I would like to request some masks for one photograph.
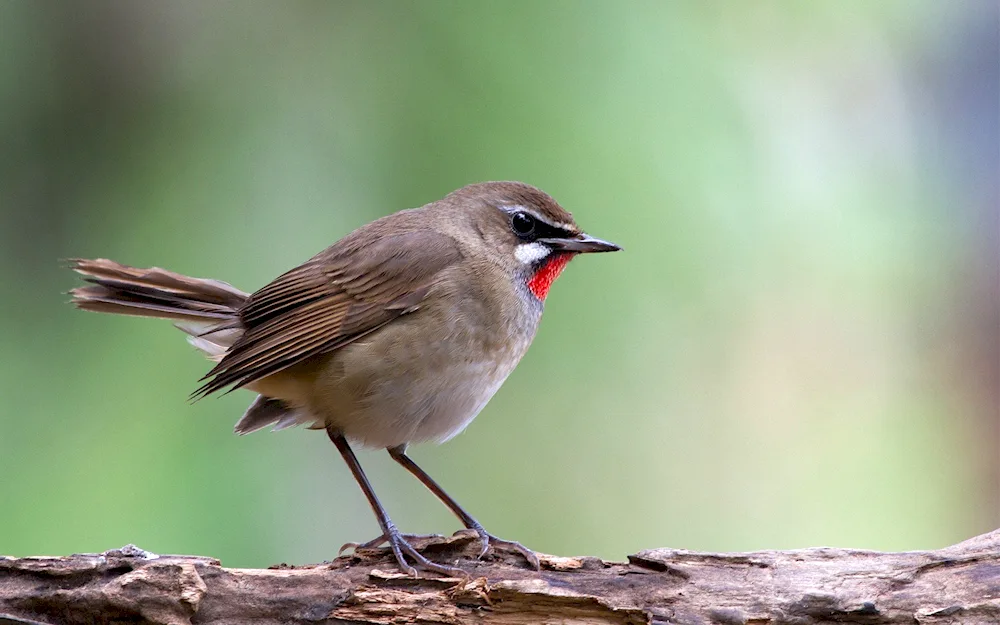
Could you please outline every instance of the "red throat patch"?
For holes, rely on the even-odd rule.
[[[569,253],[553,253],[535,273],[528,281],[528,287],[535,296],[541,301],[545,300],[552,284],[575,254]]]

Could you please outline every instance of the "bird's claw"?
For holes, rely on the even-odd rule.
[[[388,539],[385,533],[376,538],[365,543],[349,542],[341,546],[338,552],[338,557],[349,549],[355,551],[367,549],[376,549],[387,543]],[[427,534],[423,535],[415,534],[399,534],[406,542],[415,541],[441,539],[445,538],[439,534]]]
[[[370,541],[363,543],[346,543],[341,547],[338,556],[348,549],[360,550],[369,549],[376,549],[387,543],[394,556],[401,571],[409,576],[418,577],[418,570],[424,570],[438,573],[447,577],[468,578],[468,573],[461,568],[442,565],[433,562],[421,554],[409,541],[414,540],[424,540],[444,537],[436,534],[419,535],[402,534],[392,526],[389,531]],[[412,567],[407,560],[407,556],[413,563]]]
[[[350,549],[355,551],[361,547],[360,543],[352,542],[347,542],[342,545],[339,549],[337,555],[339,557],[343,555],[345,551]]]
[[[417,576],[416,570],[406,562],[406,556],[413,560],[418,569],[428,570],[452,577],[468,577],[468,573],[459,568],[436,564],[420,554],[410,541],[415,541],[445,538],[438,534],[417,535],[400,533],[393,526],[389,533],[385,533],[372,540],[362,543],[349,542],[344,544],[338,552],[338,556],[348,549],[358,550],[377,549],[387,544],[392,551],[401,570],[408,575]],[[480,559],[489,551],[490,545],[515,551],[523,557],[534,570],[540,570],[540,563],[536,554],[518,542],[502,539],[489,533],[480,525],[476,524],[472,527],[455,532],[455,535],[465,534],[471,539],[478,541],[480,547],[475,559]]]
[[[536,571],[540,569],[540,561],[535,553],[518,542],[502,539],[489,533],[481,525],[477,524],[468,529],[474,532],[477,536],[480,545],[480,549],[477,559],[481,559],[487,552],[491,545],[503,547],[513,550],[521,554]]]

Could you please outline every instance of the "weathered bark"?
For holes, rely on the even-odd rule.
[[[470,572],[469,580],[410,578],[397,573],[383,550],[371,550],[325,564],[305,567],[276,566],[266,570],[224,568],[210,557],[154,556],[131,546],[103,553],[62,557],[0,558],[0,623],[95,624],[104,623],[211,624],[362,623],[555,623],[790,624],[846,623],[891,624],[1000,623],[1000,534],[999,530],[938,551],[888,553],[828,548],[724,554],[665,549],[645,551],[630,557],[626,564],[597,559],[542,556],[543,571],[525,570],[523,559],[515,554],[490,554],[482,561],[465,560],[472,548],[467,535],[423,541],[424,552],[437,561],[457,561]]]

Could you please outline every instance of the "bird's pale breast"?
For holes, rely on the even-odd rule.
[[[370,447],[392,447],[413,442],[446,440],[460,433],[489,401],[516,366],[533,339],[541,312],[541,307],[507,294],[474,293],[452,288],[431,293],[426,306],[329,355],[327,362],[318,369],[308,411],[342,431],[348,438]]]

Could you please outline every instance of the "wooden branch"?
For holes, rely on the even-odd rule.
[[[422,551],[439,562],[458,562],[471,573],[468,580],[406,577],[396,572],[385,550],[367,550],[326,564],[304,567],[277,566],[267,570],[223,568],[216,559],[186,556],[156,556],[131,546],[103,553],[57,557],[0,558],[0,624],[152,623],[159,624],[439,623],[444,624],[485,623],[694,624],[807,625],[825,623],[904,624],[1000,623],[1000,530],[936,551],[890,553],[826,548],[721,554],[662,549],[641,552],[622,564],[590,557],[564,558],[542,555],[543,571],[527,570],[520,555],[490,552],[482,562],[468,559],[473,547],[467,534],[421,541]]]

